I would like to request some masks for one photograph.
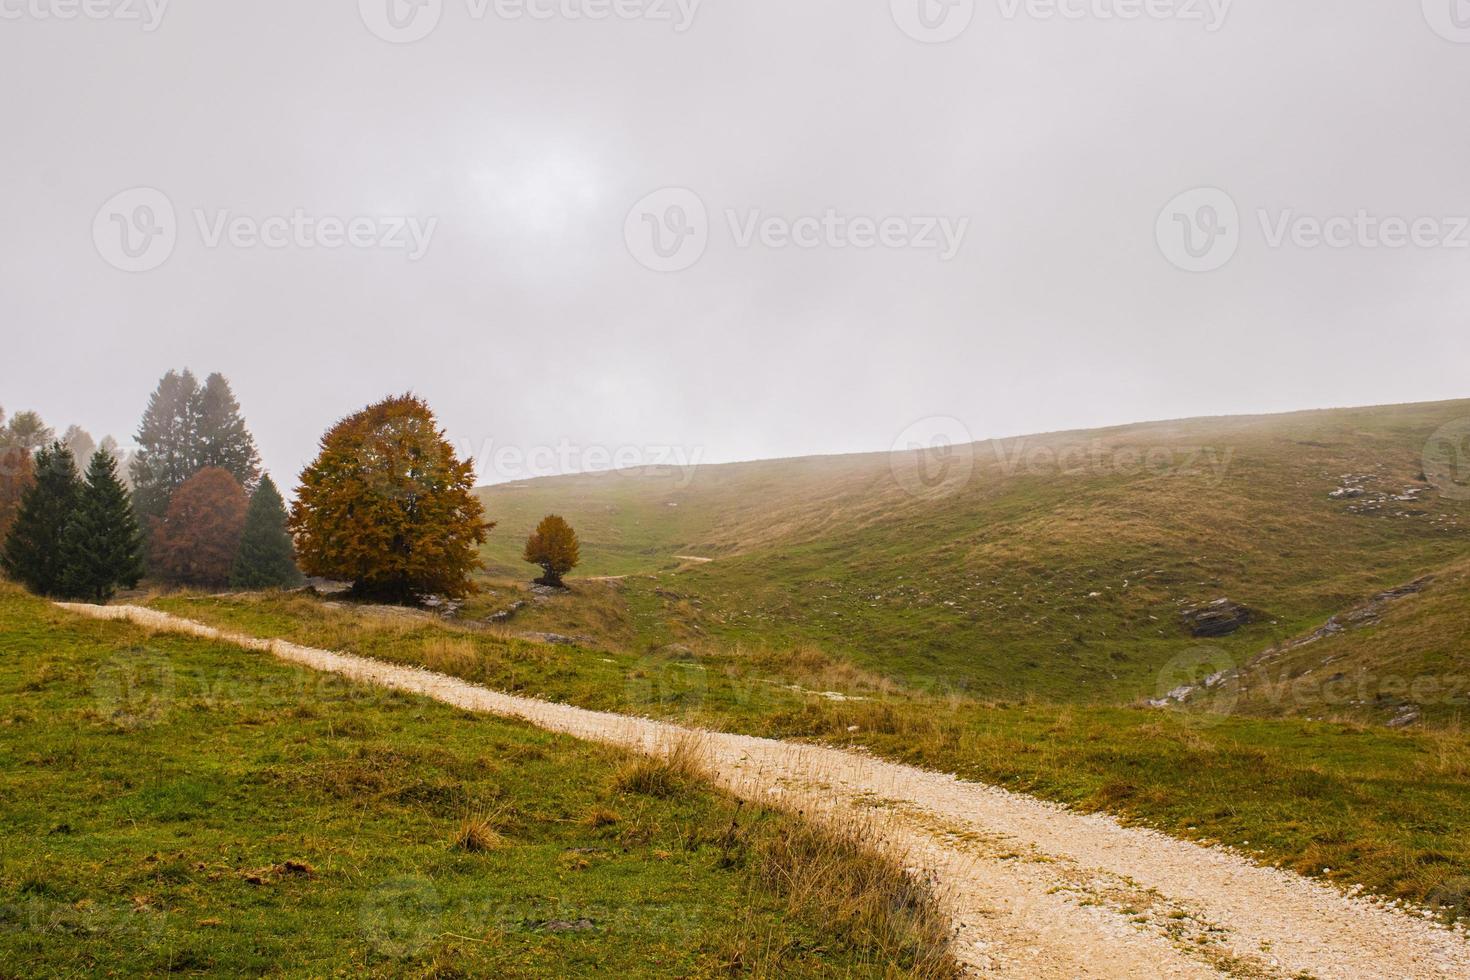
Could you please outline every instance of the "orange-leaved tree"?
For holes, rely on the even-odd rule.
[[[228,470],[212,467],[201,470],[178,487],[169,499],[165,517],[154,522],[153,543],[149,558],[151,571],[172,584],[207,586],[226,586],[235,559],[248,508],[248,498],[242,486]]]
[[[34,468],[31,451],[19,446],[13,446],[8,448],[0,448],[0,540],[4,539],[19,510],[21,500],[26,490],[34,481]]]
[[[296,545],[299,565],[306,574],[353,582],[355,594],[385,601],[410,602],[432,593],[457,599],[475,590],[470,574],[480,567],[479,550],[493,524],[485,522],[483,507],[473,493],[474,471],[471,462],[458,459],[427,404],[411,394],[382,401],[337,423],[322,437],[319,457],[303,471],[289,523]]]
[[[578,538],[573,528],[559,515],[547,515],[528,539],[523,557],[528,563],[537,564],[543,569],[544,575],[537,583],[559,588],[563,586],[562,578],[578,564],[580,559]]]

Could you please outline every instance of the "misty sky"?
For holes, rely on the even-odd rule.
[[[391,0],[256,0],[234,3],[87,0],[106,16],[76,16],[81,0],[0,0],[0,202],[0,405],[128,440],[156,379],[171,366],[229,375],[268,465],[288,487],[331,421],[389,393],[417,390],[464,447],[674,447],[708,461],[887,448],[919,419],[954,416],[977,438],[1157,418],[1470,396],[1470,125],[1470,2],[1063,0],[1067,18],[1040,0],[966,4],[909,0],[615,0],[625,15],[593,20],[576,0],[534,0],[536,19],[508,0],[427,0],[424,8]],[[129,273],[121,236],[153,246],[163,219],[133,188],[160,191],[174,210],[173,243],[161,265]],[[654,272],[638,236],[694,229],[705,252],[682,271]],[[685,188],[708,212],[671,211],[665,188]],[[1333,246],[1318,242],[1302,217],[1336,221]],[[324,225],[305,232],[265,220],[296,215]],[[437,27],[410,44],[377,35],[422,30],[437,15]],[[341,244],[342,227],[359,218],[359,244]],[[418,256],[406,228],[433,229]],[[888,221],[888,243],[860,241]],[[1165,209],[1184,193],[1183,219]]]

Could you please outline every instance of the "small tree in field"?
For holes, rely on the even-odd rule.
[[[118,587],[134,588],[143,574],[143,540],[133,512],[129,494],[118,477],[116,463],[109,453],[98,451],[92,457],[76,509],[63,534],[61,544],[64,563],[61,586],[68,596],[102,604],[112,598]]]
[[[173,584],[213,587],[226,585],[238,550],[248,506],[246,494],[234,476],[222,468],[207,468],[187,480],[171,497],[164,518],[155,523],[151,565],[160,577]]]
[[[76,509],[80,488],[80,483],[71,453],[58,443],[39,451],[36,456],[34,481],[24,491],[18,512],[7,536],[0,562],[7,574],[37,594],[58,597],[63,591],[62,578],[64,567],[61,544],[63,534]]]
[[[283,499],[269,475],[264,475],[251,498],[237,556],[231,574],[231,587],[247,589],[289,588],[299,585],[303,578],[295,563],[293,546],[287,527],[287,514]]]
[[[578,564],[580,559],[578,538],[572,527],[559,515],[549,515],[542,520],[535,531],[528,537],[523,560],[538,565],[543,569],[543,578],[536,580],[541,584],[559,588],[563,587],[563,577]]]
[[[475,589],[469,575],[480,566],[478,549],[493,525],[484,521],[483,507],[473,493],[474,471],[471,462],[458,460],[425,401],[406,395],[378,403],[336,424],[322,439],[320,455],[303,473],[289,522],[301,567],[309,574],[353,582],[357,595],[393,602],[410,602],[430,593],[459,598]]]

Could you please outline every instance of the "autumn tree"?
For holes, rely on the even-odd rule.
[[[93,438],[87,431],[76,425],[71,425],[66,430],[60,440],[72,454],[74,460],[79,467],[85,462],[89,464],[97,447]]]
[[[457,598],[475,590],[469,575],[480,566],[478,549],[493,525],[484,521],[483,506],[473,493],[474,469],[471,461],[459,461],[426,402],[410,394],[382,401],[337,423],[322,439],[319,457],[304,471],[289,522],[301,567],[308,574],[353,582],[357,595],[395,602],[410,602],[432,593]]]
[[[562,589],[564,576],[580,563],[579,542],[574,529],[559,515],[547,515],[527,540],[523,558],[526,562],[539,565],[544,573],[537,583]]]
[[[55,441],[54,431],[43,421],[38,413],[31,411],[23,411],[14,415],[6,426],[0,430],[0,446],[7,448],[19,448],[33,453]]]
[[[289,588],[300,584],[303,578],[295,563],[293,546],[287,527],[288,516],[283,499],[269,475],[264,475],[252,495],[236,559],[230,577],[231,587],[246,589]]]
[[[143,574],[142,537],[133,512],[129,494],[118,477],[116,463],[110,454],[98,450],[91,458],[85,481],[80,490],[77,505],[61,537],[62,570],[61,591],[68,596],[102,604],[112,598],[118,587],[134,588]]]
[[[7,574],[37,594],[51,596],[61,595],[64,564],[61,544],[63,534],[77,506],[80,483],[71,454],[59,442],[38,452],[35,459],[35,479],[22,495],[19,510],[5,540],[0,562]]]
[[[179,487],[170,500],[164,518],[155,522],[151,555],[152,569],[164,580],[173,584],[210,587],[222,586],[228,583],[240,542],[248,505],[246,493],[234,476],[222,468],[213,467],[202,470]]]
[[[5,539],[20,507],[23,494],[34,482],[33,453],[19,447],[0,448],[0,542]]]

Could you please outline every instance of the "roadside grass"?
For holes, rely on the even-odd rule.
[[[793,815],[740,805],[684,767],[677,788],[654,796],[619,784],[630,755],[398,693],[367,688],[222,644],[81,619],[0,584],[0,974],[20,976],[177,973],[410,976],[874,976],[948,977],[957,973],[930,893],[873,852],[867,842],[838,835],[819,870],[803,869],[808,851],[778,862],[796,882],[818,873],[869,882],[840,909],[771,876],[770,865],[788,841],[821,835]]]
[[[514,675],[521,690],[592,708],[655,716],[739,733],[860,747],[893,759],[1032,794],[1085,810],[1102,811],[1182,837],[1229,845],[1258,860],[1407,901],[1434,905],[1470,872],[1470,739],[1457,727],[1400,731],[1358,724],[1019,700],[982,700],[959,694],[940,696],[913,691],[813,647],[706,647],[643,654],[513,643],[491,633],[420,619],[411,631],[304,596],[177,596],[154,600],[155,607],[220,626],[407,663],[420,663],[433,638],[463,646],[463,656],[435,665],[472,681]]]

